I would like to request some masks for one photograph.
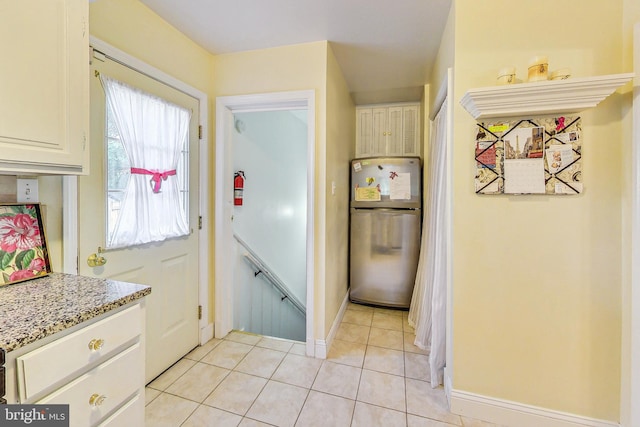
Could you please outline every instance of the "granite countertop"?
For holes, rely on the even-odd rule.
[[[53,273],[48,276],[19,283],[0,287],[0,347],[9,352],[80,323],[141,298],[151,293],[151,287],[149,286],[112,280],[57,273]]]

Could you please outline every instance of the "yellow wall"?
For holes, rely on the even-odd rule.
[[[326,41],[317,42],[215,56],[215,96],[223,96],[301,90],[314,90],[316,99],[315,198],[315,227],[314,322],[314,338],[325,339],[328,332],[327,326],[335,319],[335,300],[345,286],[344,275],[346,268],[346,258],[336,265],[328,265],[335,252],[342,253],[345,243],[344,239],[326,238],[330,227],[335,228],[341,214],[335,213],[336,205],[330,197],[330,180],[344,181],[343,172],[334,169],[330,157],[343,157],[342,149],[337,147],[344,139],[345,131],[342,123],[335,119],[333,108],[329,109],[328,86],[332,88],[331,106],[341,110],[345,109],[342,99],[343,84],[339,81],[341,77],[335,70],[335,61],[328,45]],[[327,136],[328,132],[337,138],[329,140]]]
[[[452,2],[447,21],[443,33],[440,46],[434,63],[431,72],[430,87],[431,85],[430,96],[426,99],[430,110],[434,110],[434,105],[435,99],[446,78],[447,74],[449,68],[454,66],[455,43],[455,2]]]
[[[58,176],[50,177],[38,177],[39,200],[42,205],[42,210],[48,249],[51,263],[52,271],[61,273],[63,264],[63,245],[62,234],[63,230],[62,226],[63,222],[62,213],[62,178]]]
[[[573,197],[530,196],[479,196],[474,194],[473,119],[457,102],[469,88],[494,85],[498,69],[507,65],[517,66],[517,78],[525,77],[529,58],[541,54],[548,54],[551,70],[570,66],[575,77],[622,73],[621,21],[622,11],[621,2],[558,0],[513,3],[507,0],[455,0],[455,89],[453,168],[453,263],[454,389],[605,420],[618,420],[620,395],[621,299],[621,146],[620,95],[611,96],[596,108],[583,113],[583,162],[584,194]]]
[[[325,101],[326,71],[326,61],[327,41],[317,42],[265,49],[218,55],[214,57],[215,67],[214,88],[216,96],[238,95],[300,90],[316,90],[316,113],[324,111]]]
[[[90,4],[90,34],[112,45],[210,95],[211,94],[213,70],[213,56],[161,18],[138,0],[98,0]]]
[[[328,333],[346,295],[349,281],[348,265],[349,251],[349,229],[350,161],[355,155],[355,107],[341,69],[329,43],[327,61],[327,95],[326,130],[327,134],[326,177],[326,254],[325,269],[326,273],[325,288],[325,338]],[[335,194],[332,194],[332,182],[335,182]]]

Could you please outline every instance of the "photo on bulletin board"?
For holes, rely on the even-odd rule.
[[[475,144],[475,159],[476,163],[475,190],[477,194],[580,194],[582,190],[582,130],[580,117],[559,116],[530,120],[526,119],[478,123]]]

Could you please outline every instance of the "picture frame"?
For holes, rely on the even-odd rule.
[[[583,191],[582,168],[582,122],[580,116],[546,116],[534,119],[518,118],[477,123],[476,135],[474,144],[476,169],[475,178],[475,193],[481,195],[519,195],[524,194],[557,195],[580,195]]]
[[[8,285],[46,276],[52,272],[42,216],[40,203],[12,203],[10,204],[0,204],[0,286]]]

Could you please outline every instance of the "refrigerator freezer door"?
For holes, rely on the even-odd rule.
[[[368,158],[351,160],[351,207],[358,208],[420,208],[422,195],[421,184],[421,172],[420,159],[416,157],[389,157],[385,158]],[[356,194],[356,188],[378,188],[380,193],[380,200],[373,201],[359,200]],[[403,198],[405,192],[411,197]],[[404,187],[407,191],[397,191]]]
[[[355,209],[351,208],[350,255],[350,301],[390,307],[409,308],[415,280],[419,254],[421,210],[369,209]]]

